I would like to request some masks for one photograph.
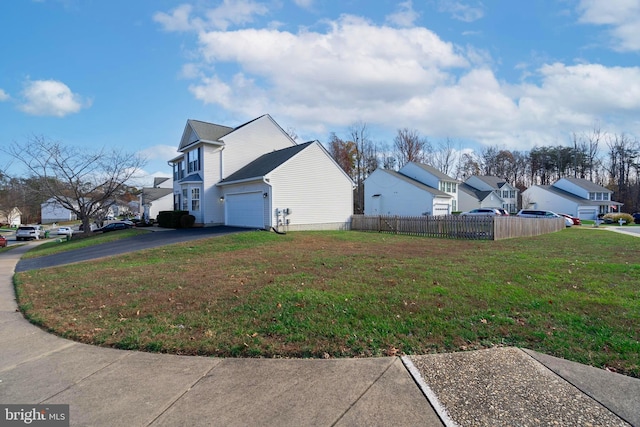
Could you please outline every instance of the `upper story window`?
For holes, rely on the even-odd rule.
[[[456,183],[452,182],[440,181],[439,184],[439,190],[448,193],[456,193],[456,187],[457,187]]]
[[[607,201],[610,200],[609,195],[609,193],[603,193],[603,200]]]
[[[173,164],[173,175],[174,181],[180,180],[180,179],[184,178],[184,163],[185,162],[181,161]]]
[[[187,173],[192,173],[201,170],[201,165],[202,149],[200,146],[198,149],[192,150],[187,153]]]
[[[597,193],[592,193],[594,192],[590,193],[589,194],[589,198],[590,200],[594,200],[596,199],[596,195],[595,194]]]

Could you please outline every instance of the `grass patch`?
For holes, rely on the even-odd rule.
[[[516,345],[640,378],[640,239],[631,236],[574,228],[543,236],[499,241],[463,241],[353,232],[296,232],[283,236],[262,232],[235,234],[173,245],[97,261],[16,274],[15,280],[20,308],[43,327],[79,341],[120,348],[193,355],[288,357],[355,357],[467,350],[502,345]]]
[[[38,245],[27,252],[21,257],[26,259],[40,257],[92,246],[100,244],[132,237],[141,234],[147,233],[150,231],[135,229],[128,229],[105,233],[99,233],[86,237],[80,235],[73,236],[71,240],[67,241],[65,236],[51,236],[51,241]]]

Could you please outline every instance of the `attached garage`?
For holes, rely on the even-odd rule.
[[[259,228],[261,229],[265,227],[264,208],[264,200],[262,192],[250,192],[246,193],[228,194],[225,197],[225,225],[232,226],[252,228]]]

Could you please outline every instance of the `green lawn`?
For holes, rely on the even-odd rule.
[[[500,345],[521,346],[560,357],[640,377],[640,239],[603,230],[576,227],[540,237],[495,241],[463,241],[355,232],[296,232],[282,236],[265,232],[251,232],[178,244],[97,261],[16,274],[16,285],[20,308],[33,322],[66,337],[99,345],[182,354],[282,357],[357,357],[469,350]]]

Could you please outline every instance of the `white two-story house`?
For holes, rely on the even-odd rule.
[[[369,215],[425,216],[445,215],[450,214],[457,208],[457,181],[428,165],[413,162],[409,162],[397,172],[390,170],[378,168],[364,181],[364,195],[365,199],[364,214]]]
[[[493,176],[477,176],[475,175],[468,178],[464,183],[460,185],[459,198],[458,196],[460,211],[467,211],[478,208],[501,208],[510,213],[516,213],[518,210],[518,196],[519,190],[515,187],[508,183],[505,179]]]
[[[523,192],[523,207],[544,210],[548,210],[558,213],[566,213],[581,219],[592,220],[597,219],[598,215],[611,212],[613,207],[619,208],[623,204],[612,200],[612,191],[585,179],[575,178],[563,178],[550,185],[534,185]]]
[[[264,229],[279,228],[289,230],[314,229],[340,229],[348,227],[353,210],[353,182],[317,140],[299,145],[267,114],[236,127],[229,127],[193,120],[187,121],[178,149],[181,154],[169,162],[173,165],[173,209],[187,211],[196,218],[196,223],[205,226],[224,225]]]

